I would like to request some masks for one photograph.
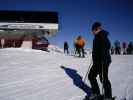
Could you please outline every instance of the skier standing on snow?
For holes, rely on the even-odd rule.
[[[127,54],[126,53],[127,46],[126,42],[123,42],[122,45],[123,51],[123,55]]]
[[[121,53],[121,48],[120,43],[117,39],[114,44],[115,46],[115,53],[116,55],[120,55]]]
[[[64,45],[64,54],[66,51],[68,55],[69,53],[69,47],[67,42],[65,40]]]
[[[127,54],[133,54],[133,46],[132,42],[129,42],[127,50]]]
[[[112,93],[111,84],[108,78],[108,72],[109,66],[111,62],[110,49],[111,45],[109,40],[107,36],[108,36],[108,32],[102,29],[101,24],[102,23],[96,22],[92,25],[92,32],[95,37],[94,38],[93,43],[93,47],[92,54],[93,64],[90,70],[90,72],[88,76],[88,78],[90,81],[91,86],[92,90],[92,96],[89,97],[92,98],[98,98],[96,97],[100,96],[100,91],[96,78],[99,74],[99,76],[100,80],[103,86],[104,92],[104,94],[105,100],[112,100]]]
[[[82,57],[85,57],[85,53],[84,49],[85,43],[86,43],[84,38],[83,37],[79,35],[76,39],[76,42],[75,43],[77,51],[79,55],[80,58],[82,54]]]

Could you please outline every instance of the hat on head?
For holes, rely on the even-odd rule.
[[[102,26],[100,22],[95,22],[92,26],[92,30],[96,30],[95,29]]]

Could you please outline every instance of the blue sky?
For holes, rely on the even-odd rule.
[[[110,33],[109,37],[112,43],[116,40],[124,41],[128,42],[129,41],[133,41],[133,9],[132,4],[133,6],[133,1],[131,0],[1,0],[0,3],[0,10],[22,10],[51,11],[57,11],[59,14],[59,26],[60,24],[59,32],[54,36],[49,38],[49,41],[53,44],[58,45],[63,48],[63,42],[67,40],[71,48],[73,47],[73,42],[74,38],[78,35],[82,35],[86,40],[87,42],[86,47],[91,47],[92,45],[93,36],[91,33],[91,25],[96,21],[100,21],[103,25],[104,29],[108,31]]]

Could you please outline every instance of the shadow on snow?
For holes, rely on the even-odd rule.
[[[84,83],[81,76],[77,73],[77,70],[65,67],[66,66],[61,66],[61,67],[69,77],[73,80],[73,84],[77,87],[84,91],[89,97],[91,93],[91,89],[88,85],[87,87],[87,84]]]

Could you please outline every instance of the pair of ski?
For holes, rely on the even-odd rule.
[[[99,95],[101,96],[98,96],[94,98],[90,98],[89,96],[84,96],[86,97],[82,100],[106,100],[103,95]],[[110,98],[112,99],[108,99],[111,100],[115,100],[117,98],[115,97]]]

